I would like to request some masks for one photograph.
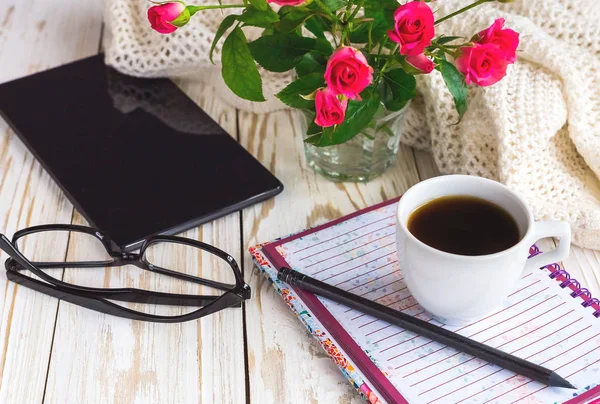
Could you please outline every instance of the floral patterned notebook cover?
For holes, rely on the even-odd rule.
[[[578,390],[551,388],[506,370],[330,301],[291,287],[277,279],[277,268],[285,265],[323,281],[441,326],[424,312],[412,297],[405,284],[396,258],[395,235],[396,199],[375,206],[304,232],[249,249],[257,266],[269,278],[270,282],[356,389],[371,402],[404,403],[584,403],[600,394],[600,323],[595,316],[600,316],[600,305],[574,280],[569,280],[566,272],[556,264],[524,276],[501,309],[481,320],[464,327],[445,327],[461,334],[535,362],[556,371],[576,386]],[[534,245],[532,254],[540,253]]]

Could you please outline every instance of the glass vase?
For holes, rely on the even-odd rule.
[[[381,107],[367,128],[347,142],[339,145],[323,147],[318,147],[304,142],[306,159],[309,166],[319,174],[333,181],[340,182],[367,182],[383,174],[387,169],[393,165],[396,159],[400,141],[404,128],[406,111],[409,103],[404,108],[398,111],[389,111]],[[309,122],[310,116],[301,112],[302,131],[306,133]]]

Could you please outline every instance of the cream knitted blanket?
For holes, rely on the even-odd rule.
[[[505,17],[508,26],[522,33],[518,61],[509,68],[507,77],[494,86],[470,88],[468,110],[459,125],[451,125],[458,120],[451,97],[437,71],[418,79],[419,97],[412,103],[403,140],[407,145],[431,150],[442,173],[465,173],[499,180],[524,197],[530,205],[537,219],[557,219],[570,221],[573,231],[573,242],[587,248],[600,249],[600,85],[600,3],[596,0],[516,0],[510,4],[488,3],[440,25],[436,31],[466,37],[490,25],[496,17]],[[150,4],[145,0],[105,0],[106,41],[106,62],[124,73],[142,76],[194,76],[217,87],[226,100],[235,107],[256,112],[267,112],[285,108],[272,96],[288,82],[288,75],[263,74],[267,103],[252,103],[236,98],[226,87],[220,77],[220,70],[208,61],[208,50],[216,28],[227,12],[215,11],[196,15],[188,25],[171,35],[161,35],[152,31],[144,15]],[[472,0],[439,0],[432,4],[438,18],[468,4]],[[216,1],[198,0],[194,4],[216,3]]]

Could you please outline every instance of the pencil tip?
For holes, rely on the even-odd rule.
[[[552,372],[549,377],[549,385],[553,387],[559,387],[563,388],[576,389],[576,387],[574,386],[569,382],[565,379],[560,376],[556,373]]]

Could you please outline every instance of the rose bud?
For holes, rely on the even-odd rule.
[[[434,68],[434,63],[428,58],[423,54],[415,56],[406,56],[406,60],[409,64],[426,74],[428,74],[432,72]]]
[[[315,105],[316,109],[316,114],[315,123],[322,127],[329,127],[343,123],[348,100],[340,101],[338,97],[328,89],[319,89],[316,93]]]
[[[152,28],[158,32],[164,34],[168,34],[174,32],[180,27],[188,23],[191,16],[184,3],[178,2],[170,2],[154,6],[148,9],[148,19],[150,22]]]

